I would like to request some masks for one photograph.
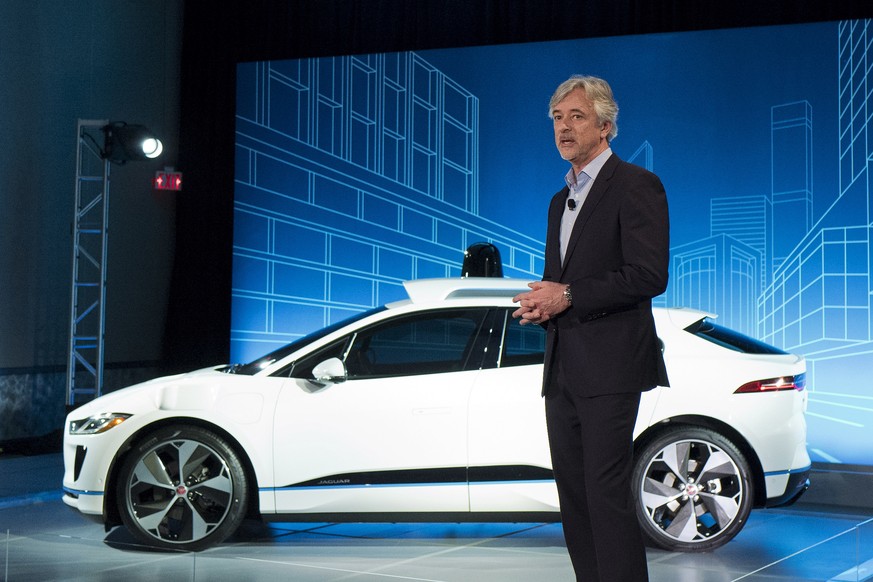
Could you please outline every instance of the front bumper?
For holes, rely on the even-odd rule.
[[[78,510],[83,514],[103,517],[107,478],[114,456],[114,447],[104,435],[80,437],[72,437],[68,435],[64,443],[64,455],[63,500],[65,504]]]

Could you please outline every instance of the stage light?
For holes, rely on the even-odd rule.
[[[156,158],[161,155],[163,148],[161,141],[148,129],[142,125],[134,125],[123,122],[112,122],[101,128],[104,134],[104,146],[102,154],[103,158],[115,163],[122,164],[128,161],[138,161]]]
[[[147,158],[153,159],[159,156],[162,152],[162,142],[156,138],[146,138],[141,144],[143,152]]]

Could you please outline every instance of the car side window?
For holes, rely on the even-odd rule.
[[[356,335],[345,361],[349,379],[443,373],[478,368],[484,349],[477,349],[481,346],[480,333],[487,309],[454,309],[418,313],[394,319],[361,331]]]
[[[545,330],[541,325],[521,325],[518,320],[508,315],[503,350],[500,367],[507,367],[542,364],[544,360]]]

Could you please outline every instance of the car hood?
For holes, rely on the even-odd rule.
[[[228,375],[220,371],[226,366],[221,365],[185,373],[161,377],[150,380],[114,391],[104,395],[80,406],[68,414],[69,418],[76,419],[86,418],[91,415],[107,412],[130,413],[138,412],[144,409],[152,409],[160,407],[166,388],[184,388],[189,382],[201,385],[203,377],[212,376],[219,378],[224,378]]]

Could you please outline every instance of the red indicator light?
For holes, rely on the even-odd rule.
[[[163,190],[180,191],[182,188],[182,172],[166,171],[157,171],[153,181],[155,190]]]
[[[745,384],[737,389],[734,393],[758,393],[791,390],[804,391],[806,383],[805,374],[799,374],[795,376],[788,376],[750,382]]]

